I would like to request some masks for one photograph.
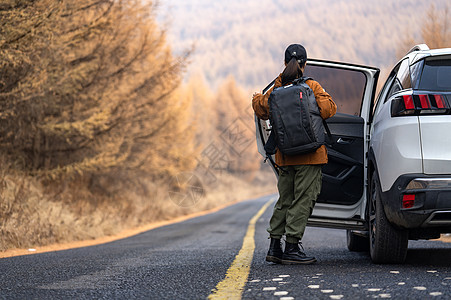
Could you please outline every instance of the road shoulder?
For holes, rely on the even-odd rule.
[[[98,238],[90,240],[77,241],[59,244],[53,244],[40,247],[25,249],[10,249],[0,253],[0,259],[4,258],[43,253],[66,250],[85,247],[93,246],[107,243],[127,238],[153,229],[185,221],[194,218],[202,216],[216,212],[242,201],[233,201],[209,210],[194,213],[165,221],[155,222],[136,228],[125,230],[115,235]]]

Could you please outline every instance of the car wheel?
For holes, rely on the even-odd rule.
[[[375,171],[371,179],[369,209],[369,240],[371,260],[375,263],[400,263],[404,262],[407,253],[408,243],[408,234],[407,230],[399,229],[390,224],[386,216],[382,204],[381,197],[381,189],[377,174]]]
[[[356,252],[364,252],[369,251],[369,245],[368,238],[357,234],[353,231],[351,230],[347,230],[347,246],[349,251]]]

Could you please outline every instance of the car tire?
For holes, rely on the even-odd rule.
[[[369,251],[369,245],[368,238],[354,233],[352,230],[347,230],[347,247],[349,251],[354,252],[365,252]]]
[[[377,173],[375,171],[371,179],[369,201],[369,238],[370,254],[371,258],[374,263],[403,263],[407,254],[408,242],[408,234],[407,230],[397,228],[390,224],[385,214],[381,199],[381,189]]]

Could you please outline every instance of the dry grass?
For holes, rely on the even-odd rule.
[[[55,201],[51,194],[46,194],[43,186],[32,179],[9,175],[3,181],[3,186],[0,216],[2,221],[0,229],[0,250],[5,250],[9,248],[25,248],[74,240],[89,239],[115,232],[116,228],[117,215],[116,208],[100,205],[95,208],[83,199],[74,202],[64,201]]]
[[[170,200],[166,183],[148,182],[143,181],[121,186],[113,185],[108,185],[108,181],[96,183],[105,187],[96,193],[87,188],[86,182],[80,182],[58,188],[52,185],[44,186],[31,178],[20,177],[3,171],[0,183],[0,251],[16,248],[34,248],[46,245],[64,243],[75,241],[96,239],[117,234],[125,230],[160,221],[167,220],[205,210],[211,209],[231,202],[253,198],[276,191],[272,174],[265,172],[259,176],[264,178],[268,177],[268,184],[264,185],[247,182],[235,176],[228,174],[223,174],[215,184],[205,188],[206,194],[193,205],[184,208]]]

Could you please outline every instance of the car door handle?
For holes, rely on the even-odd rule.
[[[354,140],[355,139],[344,138],[340,137],[337,141],[337,144],[347,145],[352,143]]]

